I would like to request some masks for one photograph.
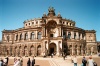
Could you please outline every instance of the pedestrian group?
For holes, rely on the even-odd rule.
[[[81,66],[97,66],[97,63],[92,59],[92,55],[91,57],[90,55],[88,60],[84,57],[86,56],[83,56],[82,61],[82,62]],[[78,66],[78,61],[76,56],[75,54],[74,58],[72,54],[71,58],[71,62],[74,63],[74,66]]]

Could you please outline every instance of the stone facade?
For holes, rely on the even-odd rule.
[[[97,43],[97,47],[99,54],[100,52],[100,41],[98,41]]]
[[[24,27],[13,30],[3,30],[2,33],[2,43],[0,45],[0,55],[9,56],[38,56],[49,55],[53,53],[58,56],[60,56],[64,54],[65,53],[69,55],[75,55],[92,54],[96,54],[97,52],[96,34],[96,31],[94,30],[85,30],[81,28],[79,28],[75,26],[75,22],[71,20],[62,18],[61,14],[59,12],[57,16],[55,13],[55,9],[53,7],[49,7],[48,12],[48,14],[43,14],[42,18],[32,19],[24,21]]]

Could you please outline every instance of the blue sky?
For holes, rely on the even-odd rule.
[[[96,33],[97,41],[100,41],[100,26],[99,28],[100,22],[100,0],[0,0],[0,40],[2,39],[2,33],[1,31],[4,29],[12,30],[23,27],[24,26],[23,23],[25,20],[30,19],[41,17],[42,17],[42,16],[45,11],[47,15],[48,11],[48,7],[51,6],[55,8],[55,9],[57,15],[60,11],[60,13],[64,19],[65,18],[70,19],[76,22],[76,26],[80,28],[82,28],[88,30],[94,30],[92,29],[96,30]]]

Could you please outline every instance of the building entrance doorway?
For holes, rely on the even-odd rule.
[[[54,48],[50,48],[50,54],[54,53]]]
[[[55,56],[56,52],[56,44],[55,43],[51,43],[49,46],[49,55],[54,54]]]

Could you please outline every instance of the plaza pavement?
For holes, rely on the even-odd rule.
[[[68,56],[67,57],[65,60],[61,57],[59,57],[55,56],[54,58],[46,57],[48,58],[39,57],[35,57],[36,61],[35,66],[74,66],[73,62],[72,64],[71,62],[71,58],[72,57]],[[97,62],[98,66],[100,66],[100,57],[99,57],[95,55],[96,56],[93,56],[94,61]],[[14,60],[13,62],[14,57],[9,57],[10,61],[9,59],[9,63],[8,66],[13,66]],[[29,57],[23,57],[23,66],[27,66],[27,61]],[[78,60],[78,66],[81,66],[82,56],[77,56]],[[88,56],[86,56],[86,59],[88,59]],[[31,57],[30,57],[31,59],[33,58]],[[4,58],[3,56],[2,58]],[[16,58],[18,58],[17,56]]]

